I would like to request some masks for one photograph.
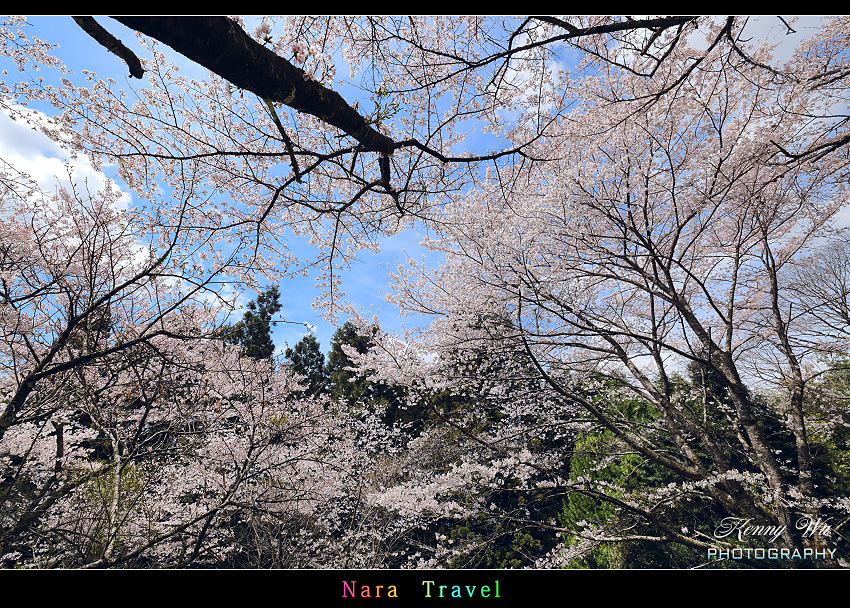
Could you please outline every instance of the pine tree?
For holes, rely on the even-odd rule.
[[[353,363],[343,350],[343,345],[352,346],[361,354],[366,353],[374,346],[373,342],[366,337],[359,334],[355,326],[350,322],[346,322],[343,326],[337,329],[333,337],[326,367],[326,373],[329,378],[332,395],[335,399],[344,399],[350,402],[355,402],[362,396],[369,382],[366,378],[359,377],[357,373],[348,368],[352,367]]]
[[[285,355],[292,368],[295,372],[304,376],[310,394],[328,393],[328,376],[325,370],[325,358],[320,349],[320,345],[314,335],[306,335],[292,348],[287,348]]]
[[[257,299],[249,303],[243,316],[243,320],[232,326],[224,327],[221,332],[227,342],[239,344],[244,348],[245,355],[254,359],[267,359],[273,355],[275,347],[271,337],[272,316],[280,310],[279,293],[277,286],[273,286],[258,295]]]

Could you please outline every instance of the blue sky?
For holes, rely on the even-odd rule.
[[[418,244],[420,238],[417,231],[409,229],[403,233],[381,239],[381,254],[366,252],[347,269],[340,269],[346,299],[368,315],[378,314],[383,327],[389,331],[398,331],[405,325],[415,324],[416,319],[400,319],[398,308],[384,301],[384,294],[389,290],[388,271],[409,255],[418,259],[426,256],[430,264],[439,263],[439,258]],[[80,76],[81,70],[91,70],[101,78],[111,77],[121,83],[129,80],[126,64],[89,38],[69,16],[37,16],[26,19],[33,26],[26,28],[27,34],[60,45],[56,53],[73,73],[72,80]],[[318,293],[315,276],[284,280],[280,285],[282,311],[275,317],[288,322],[276,324],[273,337],[280,353],[312,331],[327,352],[335,327],[321,317],[321,312],[313,309],[312,304]],[[53,189],[57,181],[52,175],[64,173],[63,162],[69,162],[68,156],[56,143],[21,123],[12,121],[0,111],[0,155],[35,176],[45,188]],[[102,172],[95,171],[84,159],[72,162],[77,179],[87,179],[97,185],[114,176],[106,166]],[[135,33],[113,20],[104,17],[98,19],[110,32],[132,48],[135,41]],[[207,70],[171,52],[171,58],[180,58],[181,72],[188,77],[208,78]],[[294,253],[308,258],[318,253],[305,243],[292,237],[289,242]],[[367,97],[351,86],[339,90],[348,99],[360,94],[367,108],[371,107]],[[13,79],[17,73],[12,62],[0,56],[0,68],[8,70],[6,78]],[[29,106],[48,114],[55,112],[49,105],[36,103]],[[133,204],[132,192],[125,186],[121,189],[127,193],[126,204]],[[246,303],[257,294],[246,290],[241,300]],[[349,70],[342,61],[343,66],[338,66],[338,73],[347,75]],[[41,74],[48,80],[57,76],[46,71]]]
[[[431,267],[439,262],[439,257],[418,244],[420,238],[414,229],[382,240],[380,254],[364,252],[351,268],[342,270],[343,286],[347,300],[366,312],[367,316],[377,313],[385,330],[398,331],[405,325],[413,325],[426,320],[413,318],[401,320],[396,306],[384,302],[384,293],[389,290],[388,271],[408,256],[420,259],[424,256]],[[34,26],[27,33],[61,45],[57,53],[77,77],[83,69],[94,71],[100,78],[111,77],[120,82],[128,80],[127,69],[123,61],[105,50],[88,36],[68,16],[56,17],[38,16],[27,19]],[[279,316],[290,323],[280,323],[275,329],[274,338],[280,352],[293,345],[309,331],[303,324],[311,327],[324,350],[328,349],[335,328],[311,307],[318,293],[314,276],[283,281],[280,286],[282,310]],[[4,114],[0,119],[0,153],[4,159],[13,160],[42,180],[43,185],[50,185],[52,173],[62,172],[63,151],[56,144],[40,134],[12,122]],[[771,27],[773,37],[785,35],[776,17],[755,19],[748,24],[748,32],[755,36],[766,36]],[[113,20],[104,17],[98,20],[111,32],[132,48],[135,38],[135,33]],[[74,162],[75,174],[96,181],[110,177],[108,167],[105,174],[97,172],[80,159]],[[352,85],[336,88],[349,101],[360,99],[364,108],[371,108],[369,98]],[[207,78],[207,70],[181,57],[181,72],[190,77]],[[478,148],[499,148],[497,139],[481,140],[481,134],[472,134],[465,144]],[[294,253],[309,257],[316,254],[304,243],[297,242],[294,238],[290,241]],[[7,78],[15,78],[16,71],[8,59],[0,56],[0,67],[9,71]],[[800,29],[817,27],[819,18],[806,18],[795,26]],[[338,66],[338,77],[347,78],[348,68],[340,58]],[[256,295],[252,292],[246,292],[242,301],[246,302]],[[42,105],[33,107],[51,113],[50,107]],[[127,204],[133,204],[128,188],[123,189],[128,193]],[[245,19],[250,28],[252,19]]]

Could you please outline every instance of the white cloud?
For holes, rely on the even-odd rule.
[[[93,168],[84,157],[73,157],[71,152],[35,128],[39,125],[45,123],[50,119],[43,112],[15,105],[15,110],[21,113],[17,119],[12,119],[5,110],[0,112],[0,158],[16,169],[24,172],[34,179],[45,192],[51,192],[62,186],[69,186],[69,170],[75,184],[81,188],[86,185],[91,194],[103,189],[110,179],[106,174]],[[124,191],[118,200],[118,209],[126,209],[133,199]]]
[[[784,17],[785,22],[795,31],[790,31],[778,16],[755,16],[749,18],[739,38],[749,40],[753,43],[764,42],[777,45],[773,52],[773,62],[776,67],[780,67],[791,59],[798,45],[816,34],[822,29],[825,17],[817,16]]]

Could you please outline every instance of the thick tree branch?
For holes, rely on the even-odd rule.
[[[639,29],[650,29],[659,28],[664,29],[685,24],[696,19],[696,16],[674,16],[637,20],[629,20],[584,28],[579,28],[555,17],[549,16],[533,16],[534,19],[556,25],[565,29],[569,32],[564,38],[568,39],[602,33],[611,33],[623,31],[631,31]]]
[[[361,143],[366,150],[391,154],[395,148],[393,140],[377,131],[337,93],[306,77],[303,71],[253,39],[234,21],[225,17],[113,17],[118,21],[130,28],[160,41],[197,63],[209,69],[238,87],[253,92],[261,98],[282,103],[300,112],[311,114],[340,129]]]
[[[141,79],[145,71],[142,67],[139,58],[119,40],[104,28],[91,16],[74,16],[73,19],[84,31],[102,46],[119,57],[126,63],[129,68],[131,77],[137,78]]]

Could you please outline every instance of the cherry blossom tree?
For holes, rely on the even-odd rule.
[[[280,235],[289,231],[309,237],[322,251],[317,262],[325,268],[322,302],[335,308],[341,296],[336,264],[352,259],[360,249],[375,248],[375,239],[412,225],[415,219],[432,219],[439,207],[483,176],[482,167],[538,166],[549,161],[548,149],[577,105],[587,82],[628,74],[644,88],[601,93],[592,103],[620,108],[598,130],[647,110],[681,89],[714,53],[732,53],[744,64],[785,83],[796,91],[814,87],[824,104],[807,113],[808,134],[793,145],[771,141],[777,161],[792,165],[843,150],[847,140],[844,121],[828,110],[845,99],[840,20],[825,26],[821,36],[800,53],[800,62],[783,70],[770,64],[768,48],[750,49],[741,39],[748,27],[746,18],[661,17],[641,19],[606,17],[559,18],[542,16],[516,20],[473,17],[398,18],[300,17],[287,19],[265,18],[250,32],[241,18],[116,18],[142,35],[144,55],[116,38],[91,17],[74,17],[84,31],[127,63],[132,78],[140,78],[146,87],[126,89],[79,66],[88,81],[55,87],[31,70],[39,65],[67,70],[51,53],[49,43],[29,38],[11,21],[4,48],[27,75],[3,86],[7,94],[20,99],[49,101],[62,112],[56,124],[42,127],[90,155],[94,163],[117,163],[122,179],[143,196],[165,187],[188,188],[206,202],[225,200],[204,218],[208,225],[255,225],[257,242],[275,252],[279,268],[297,267]],[[347,100],[336,92],[338,64],[345,61],[371,96],[370,102]],[[165,58],[160,42],[211,71],[209,80],[189,79]],[[496,135],[483,148],[456,153],[475,131]],[[187,172],[193,176],[191,185],[181,181]],[[507,170],[500,179],[517,178]]]
[[[293,398],[302,388],[299,377],[268,359],[253,359],[220,339],[221,321],[229,306],[214,289],[229,271],[244,271],[240,261],[230,268],[193,266],[182,248],[193,238],[181,223],[159,225],[147,211],[118,208],[119,191],[111,184],[95,194],[63,186],[50,196],[26,175],[6,167],[2,176],[2,247],[0,251],[3,379],[0,425],[0,553],[5,565],[50,567],[133,566],[244,565],[246,546],[267,565],[322,565],[329,556],[316,549],[328,537],[318,518],[330,521],[337,513],[325,503],[346,497],[352,466],[358,459],[345,418],[320,398]],[[256,531],[276,528],[275,545],[259,544]]]
[[[423,563],[450,563],[458,549],[408,532],[482,514],[569,537],[560,549],[577,556],[587,543],[675,543],[701,551],[713,545],[707,520],[687,523],[688,505],[782,527],[781,542],[798,550],[821,542],[794,527],[799,517],[828,519],[839,538],[848,519],[847,499],[825,492],[823,448],[847,427],[846,410],[811,389],[826,374],[823,359],[846,353],[846,282],[825,239],[847,240],[831,223],[847,198],[847,18],[825,20],[819,32],[803,40],[791,21],[780,21],[800,42],[789,61],[776,59],[773,44],[751,39],[748,19],[735,17],[538,17],[524,18],[263,17],[253,29],[239,18],[116,18],[139,35],[139,44],[110,35],[114,21],[73,18],[88,35],[124,61],[132,79],[125,86],[74,65],[87,81],[72,80],[50,44],[23,34],[21,19],[4,22],[3,50],[21,69],[17,80],[0,82],[2,109],[23,119],[20,102],[48,102],[59,114],[37,127],[100,167],[108,164],[143,203],[126,215],[113,211],[114,191],[89,196],[69,190],[36,208],[13,173],[5,177],[11,222],[3,246],[5,400],[0,429],[16,503],[4,525],[8,538],[26,539],[32,558],[47,545],[33,535],[59,530],[69,539],[58,562],[108,565],[154,558],[183,564],[202,559],[238,531],[246,555],[262,546],[265,556],[289,521],[276,508],[303,485],[337,491],[351,516],[331,536],[381,563],[399,538],[421,547]],[[297,459],[274,429],[291,423],[278,398],[295,380],[278,369],[247,374],[248,363],[211,339],[220,317],[219,280],[258,288],[262,279],[322,268],[318,303],[333,317],[343,309],[339,268],[385,236],[415,225],[429,231],[426,241],[446,262],[432,271],[415,262],[399,269],[393,298],[403,309],[435,318],[419,337],[375,334],[376,320],[356,319],[373,348],[345,354],[377,379],[403,386],[413,408],[429,408],[434,421],[400,453],[366,414],[352,445],[317,453],[359,481],[332,485],[323,467],[280,473]],[[165,470],[194,462],[193,486],[155,516],[144,510],[151,488],[140,450],[162,451]],[[531,507],[504,498],[504,486],[515,492],[545,490],[546,502],[581,495],[612,506],[595,521],[538,518]],[[306,397],[289,406],[322,423],[310,432],[320,447],[337,441],[336,420]],[[98,471],[63,482],[69,453],[103,443]],[[336,89],[343,60],[371,98],[347,101]],[[610,472],[625,457],[649,470],[653,479],[630,485]],[[163,44],[211,72],[204,78],[186,78]],[[312,260],[297,259],[286,245],[290,236],[307,238],[320,252]],[[86,502],[90,520],[71,519],[73,499]],[[60,70],[60,85],[38,75],[39,67]],[[588,464],[575,456],[589,446],[602,446]],[[197,428],[215,454],[188,439]],[[163,434],[149,418],[163,408]],[[66,412],[71,393],[82,413]],[[169,409],[186,397],[190,410]]]
[[[400,19],[388,18],[264,18],[252,32],[245,31],[243,20],[222,18],[118,18],[122,23],[144,34],[145,56],[141,58],[91,17],[77,17],[75,21],[101,44],[127,61],[132,77],[144,76],[145,88],[121,88],[114,78],[101,79],[81,65],[88,81],[52,86],[35,72],[3,87],[17,99],[48,101],[62,112],[55,125],[43,127],[89,155],[94,163],[116,163],[123,180],[142,196],[153,196],[162,188],[184,188],[187,171],[195,180],[187,186],[208,206],[210,201],[226,200],[202,219],[206,225],[254,225],[257,243],[274,250],[278,268],[305,269],[289,255],[282,234],[308,237],[322,249],[315,263],[323,267],[323,291],[318,300],[335,310],[341,297],[337,266],[351,260],[359,250],[375,247],[376,238],[411,226],[416,218],[430,218],[432,208],[462,191],[484,163],[536,163],[546,156],[530,152],[570,106],[573,87],[562,73],[558,45],[570,45],[595,58],[612,44],[642,50],[647,76],[654,76],[701,22],[691,17],[642,19],[582,18],[571,21],[540,17],[517,22],[471,18]],[[5,49],[27,71],[40,65],[65,69],[43,41],[28,38],[11,23]],[[346,101],[334,91],[340,54],[372,94],[370,102]],[[212,71],[208,80],[189,79],[167,60],[159,41]],[[498,135],[500,149],[456,153],[471,128]],[[730,37],[737,22],[732,18],[714,34],[713,47]],[[604,55],[601,63],[608,65],[624,58]],[[517,120],[505,116],[517,111],[525,113]]]
[[[411,529],[410,523],[398,524],[392,511],[363,501],[365,480],[381,475],[387,432],[376,415],[338,407],[324,395],[305,390],[309,380],[266,355],[258,356],[228,339],[226,318],[232,306],[218,288],[246,271],[239,245],[226,257],[210,253],[207,266],[198,262],[194,228],[171,216],[121,206],[121,192],[109,181],[101,191],[91,193],[72,176],[51,195],[25,174],[7,165],[2,175],[0,268],[3,384],[0,396],[0,558],[6,567],[270,567],[374,567],[386,564]],[[259,306],[268,318],[277,304],[274,295]]]
[[[818,480],[833,473],[822,457],[825,437],[843,433],[848,422],[843,404],[815,407],[806,386],[822,373],[818,357],[847,351],[846,333],[841,318],[844,283],[834,246],[825,248],[823,238],[847,240],[830,222],[846,201],[847,157],[841,130],[846,123],[846,36],[838,19],[805,44],[789,65],[772,68],[769,48],[747,48],[737,40],[731,20],[707,31],[708,50],[691,49],[681,40],[655,70],[648,59],[618,48],[616,57],[599,57],[597,76],[583,79],[572,112],[563,114],[527,152],[545,163],[496,165],[479,184],[444,210],[439,235],[427,241],[447,258],[440,268],[400,267],[395,301],[408,311],[435,316],[417,344],[388,336],[382,350],[360,358],[362,367],[420,390],[461,390],[480,373],[479,365],[456,365],[459,352],[471,361],[505,352],[524,353],[532,361],[540,397],[528,420],[572,432],[577,447],[604,430],[608,445],[589,475],[566,475],[559,466],[578,452],[523,453],[522,466],[551,472],[534,483],[565,495],[581,494],[612,505],[617,519],[543,524],[592,544],[623,541],[677,543],[704,550],[712,544],[710,520],[685,525],[689,505],[709,505],[715,512],[776,526],[786,546],[801,550],[822,543],[801,531],[797,522],[824,518],[841,530],[848,520],[847,498],[829,494]],[[630,487],[591,474],[627,456],[666,472],[665,485]],[[495,463],[504,450],[520,455],[516,422],[478,436]],[[703,383],[682,381],[687,365],[702,371]],[[536,99],[519,107],[540,112],[551,107]],[[623,409],[623,403],[637,402],[645,413],[637,417]],[[520,371],[501,371],[496,379],[513,383]],[[706,373],[719,384],[717,393],[706,391]],[[551,406],[557,396],[571,412]],[[828,72],[836,77],[824,92]],[[842,532],[830,539],[841,547]]]

